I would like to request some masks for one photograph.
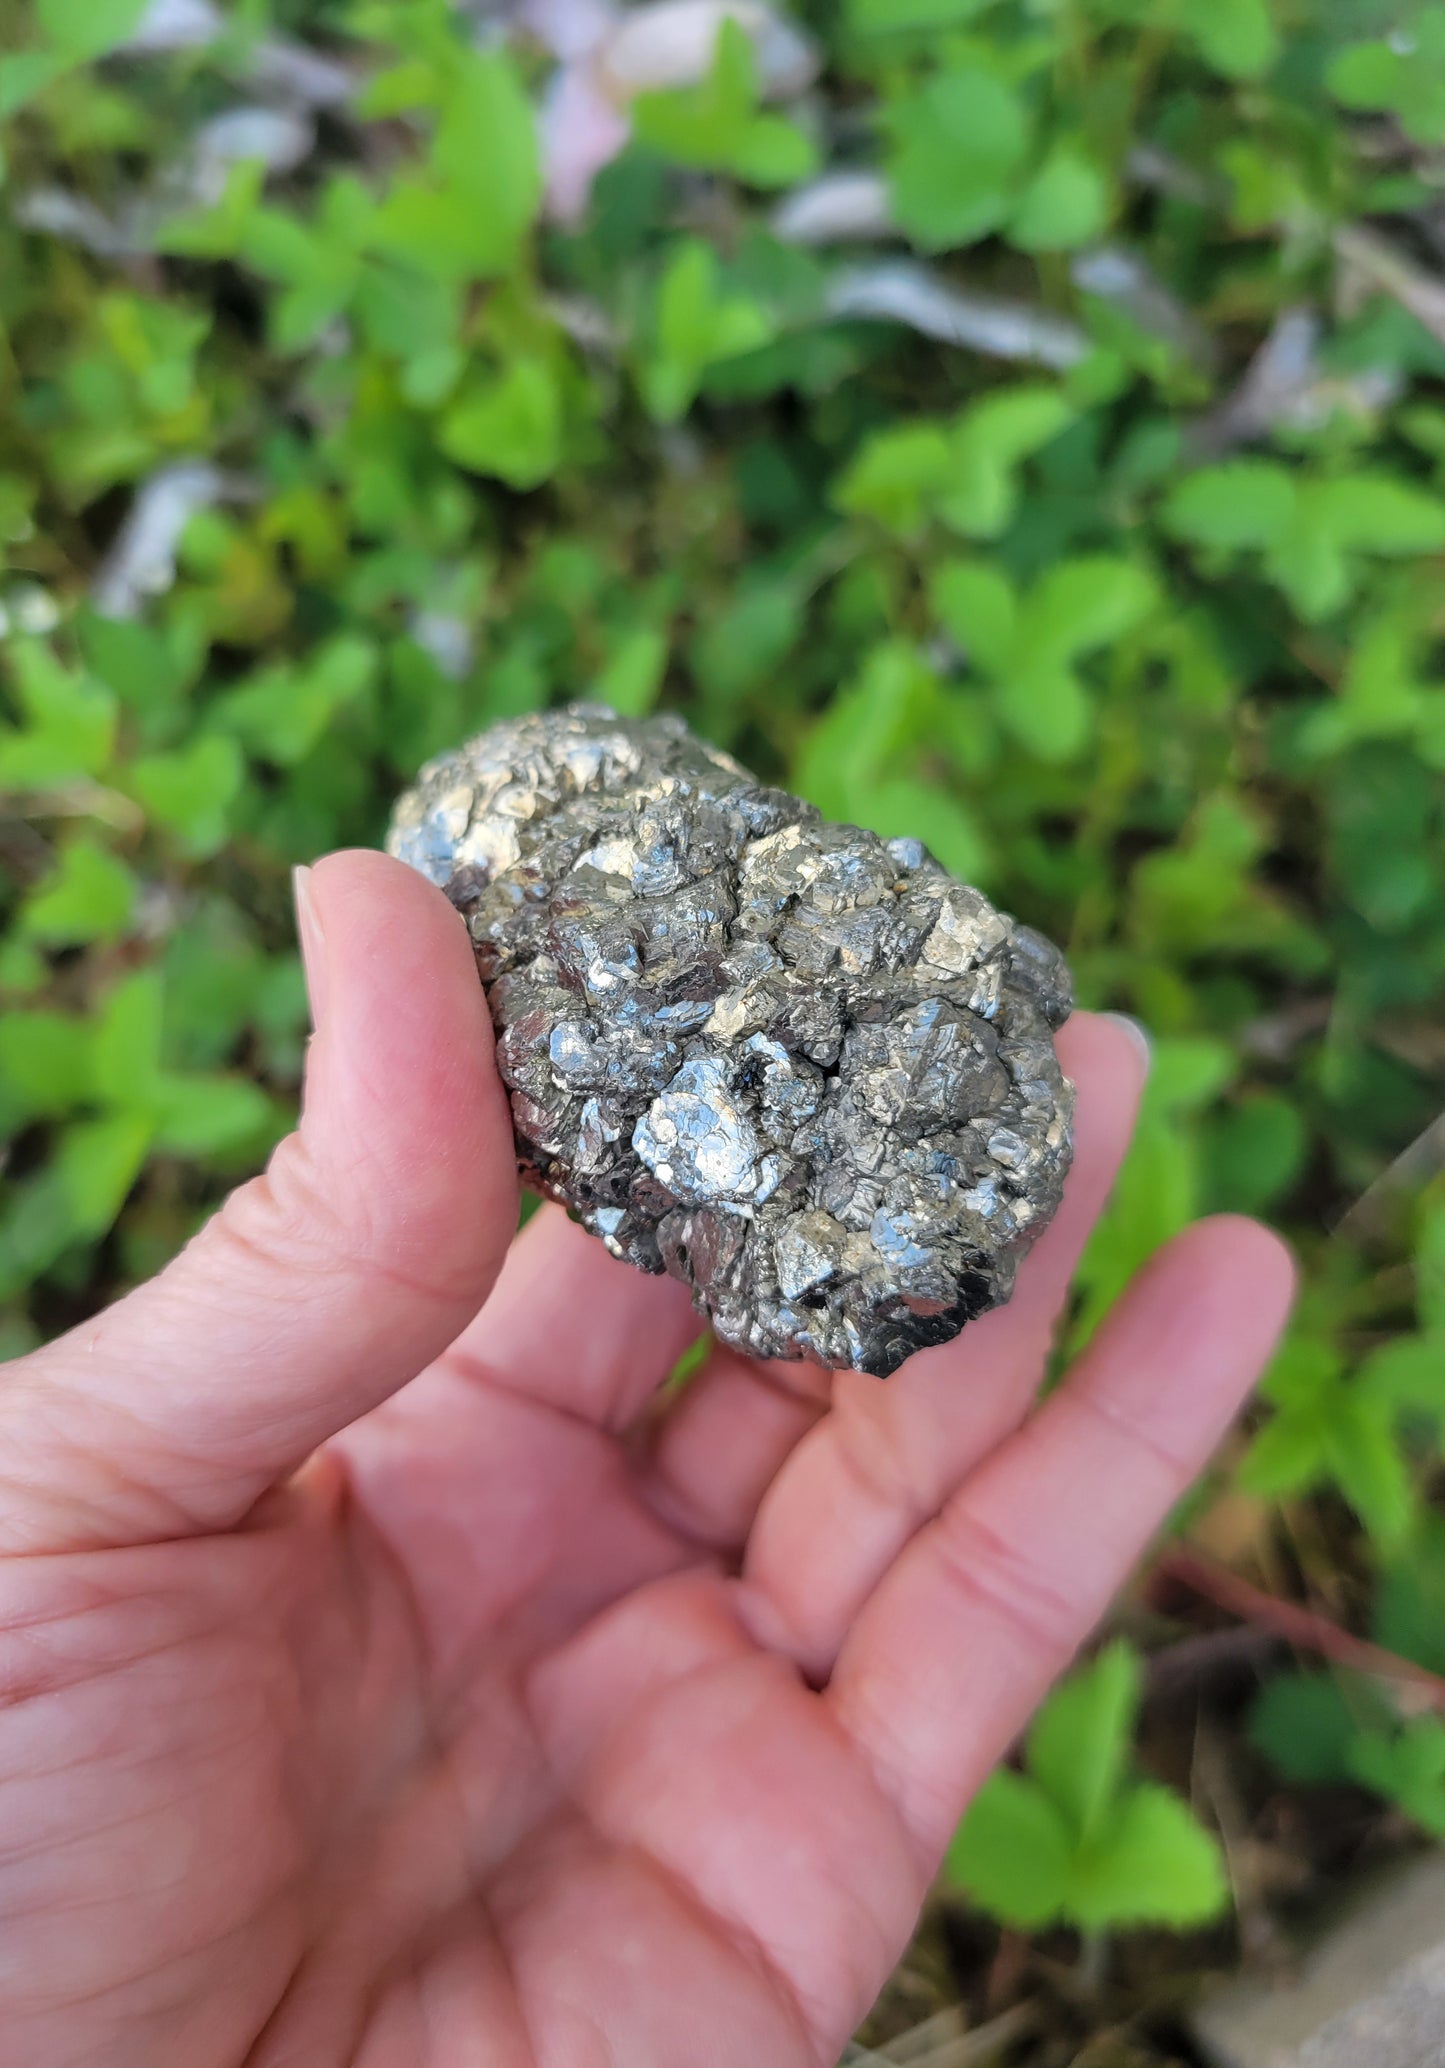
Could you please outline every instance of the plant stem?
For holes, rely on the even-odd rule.
[[[1088,1998],[1096,1999],[1102,1992],[1107,1982],[1112,1944],[1109,1934],[1104,1931],[1083,1933],[1077,1972],[1081,1992]]]

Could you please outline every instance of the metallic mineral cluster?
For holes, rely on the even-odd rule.
[[[763,784],[668,715],[637,721],[584,703],[505,722],[427,766],[395,810],[388,848],[444,888],[467,920],[495,1025],[524,1180],[564,1204],[621,1259],[683,1280],[721,1339],[758,1358],[802,1358],[883,1375],[1010,1295],[1019,1259],[1056,1209],[1070,1157],[1072,1094],[1051,1040],[1071,1008],[1069,972],[1055,947],[946,874],[915,838],[883,840]]]

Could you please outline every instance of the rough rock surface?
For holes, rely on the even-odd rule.
[[[1241,1976],[1207,1999],[1196,2014],[1195,2031],[1208,2059],[1220,2068],[1445,2068],[1445,1857],[1434,1851],[1395,1863],[1359,1883],[1337,1906],[1336,1914],[1300,1948],[1290,1971]]]
[[[599,706],[578,705],[503,723],[424,769],[393,815],[389,849],[441,885],[467,918],[494,1021],[524,1179],[567,1205],[621,1259],[684,1280],[720,1338],[756,1356],[807,1359],[887,1375],[917,1348],[949,1339],[972,1317],[1009,1297],[1018,1261],[1056,1208],[1070,1155],[1071,1093],[1050,1038],[1070,1010],[1069,973],[1055,948],[942,871],[919,843],[825,822],[811,805],[761,784],[670,716],[628,721]]]

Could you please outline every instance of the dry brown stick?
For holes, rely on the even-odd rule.
[[[1315,1652],[1338,1665],[1410,1685],[1427,1699],[1431,1707],[1445,1712],[1445,1678],[1395,1653],[1351,1633],[1314,1610],[1267,1593],[1226,1568],[1188,1549],[1168,1553],[1155,1565],[1155,1578],[1178,1583],[1244,1621],[1263,1627],[1302,1650]]]

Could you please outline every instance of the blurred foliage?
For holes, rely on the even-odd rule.
[[[963,1820],[949,1854],[948,1871],[969,1894],[1009,1925],[1033,1930],[1065,1920],[1091,1934],[1148,1921],[1184,1928],[1210,1921],[1227,1906],[1228,1890],[1220,1850],[1179,1795],[1129,1772],[1133,1734],[1142,1692],[1141,1662],[1127,1645],[1115,1641],[1052,1693],[1032,1723],[1024,1773],[1001,1767],[985,1782]]]
[[[1157,1046],[1138,1142],[1082,1272],[1076,1343],[1157,1244],[1207,1208],[1266,1213],[1295,1239],[1308,1289],[1239,1475],[1287,1546],[1307,1505],[1342,1515],[1386,1641],[1421,1659],[1441,1627],[1400,1604],[1400,1574],[1441,1565],[1430,1508],[1445,1418],[1445,1198],[1435,1121],[1445,1049],[1445,292],[1439,144],[1445,139],[1445,9],[1342,0],[847,0],[796,21],[802,75],[779,83],[763,41],[726,24],[692,72],[613,90],[618,145],[576,223],[543,205],[578,138],[543,31],[560,12],[418,0],[243,0],[170,49],[141,0],[0,0],[0,1345],[11,1352],[70,1322],[164,1260],[289,1123],[301,1063],[305,1006],[288,913],[288,868],[338,844],[378,840],[392,795],[422,759],[497,717],[586,693],[636,713],[663,703],[760,770],[887,834],[908,832],[1068,946],[1083,1001],[1139,1014]],[[994,1783],[976,1816],[1029,1815],[1058,1857],[1054,1884],[992,1899],[1002,1913],[1106,1922],[1131,1913],[1083,1872],[1075,1773],[1039,1725],[1030,1774]],[[1445,1829],[1441,1732],[1335,1693],[1332,1763]],[[1066,1702],[1116,1676],[1110,1814],[1177,1823],[1120,1765],[1133,1674],[1117,1655]],[[1282,1683],[1260,1742],[1285,1745],[1278,1705],[1319,1697]],[[1192,1915],[1212,1870],[1193,1859]]]

